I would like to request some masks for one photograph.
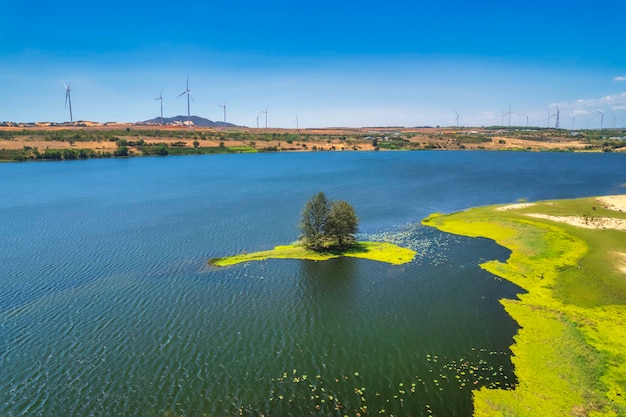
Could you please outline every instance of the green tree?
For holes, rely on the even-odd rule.
[[[344,201],[331,202],[322,191],[312,197],[306,204],[302,212],[302,219],[300,224],[300,228],[302,232],[302,240],[307,247],[314,250],[319,250],[331,248],[338,249],[345,249],[355,243],[355,235],[358,231],[358,219],[352,206],[348,203]]]
[[[324,234],[327,240],[330,240],[332,245],[341,248],[345,248],[354,244],[356,240],[355,235],[358,231],[358,219],[352,206],[348,203],[344,201],[336,201],[331,204],[330,210],[324,226]]]
[[[160,144],[156,146],[154,151],[156,155],[161,156],[167,156],[168,154],[167,146],[164,144]]]
[[[119,157],[123,157],[128,156],[128,147],[126,146],[119,146],[114,152],[114,156]]]
[[[194,142],[193,140],[193,146],[194,148],[198,148],[200,144],[199,141],[195,140]]]
[[[77,152],[72,149],[64,149],[63,152],[63,159],[68,160],[72,160],[77,159],[78,155],[77,156]]]
[[[302,239],[307,247],[317,250],[323,248],[324,234],[324,230],[330,211],[330,203],[323,192],[319,192],[312,197],[306,204],[302,212],[302,219],[300,224],[300,228],[302,232]]]

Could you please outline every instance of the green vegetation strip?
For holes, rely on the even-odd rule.
[[[519,382],[513,390],[498,390],[483,388],[474,392],[475,416],[626,416],[626,231],[609,228],[610,218],[626,219],[626,214],[606,208],[595,197],[513,206],[506,210],[495,207],[480,207],[449,215],[433,214],[422,223],[447,232],[473,237],[488,238],[513,251],[506,262],[490,261],[480,265],[486,270],[518,285],[527,291],[516,300],[502,300],[505,310],[522,326],[511,349],[514,354],[512,359]],[[563,220],[574,217],[582,219],[584,227],[572,225]],[[528,214],[554,215],[547,221]]]
[[[359,242],[347,250],[336,252],[319,252],[310,250],[299,244],[294,244],[282,246],[278,246],[271,250],[263,251],[220,258],[214,258],[208,261],[212,266],[227,266],[245,262],[272,259],[295,259],[321,261],[337,258],[343,256],[368,259],[397,265],[410,262],[417,253],[413,251],[390,243],[382,242]]]

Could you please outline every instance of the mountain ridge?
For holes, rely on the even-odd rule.
[[[160,116],[155,118],[140,122],[137,122],[137,124],[145,124],[182,125],[186,125],[188,120],[187,116],[178,115],[180,116],[168,117],[163,117],[162,122]],[[203,127],[237,127],[237,125],[231,123],[219,121],[214,121],[199,116],[191,115],[189,119],[194,126]]]

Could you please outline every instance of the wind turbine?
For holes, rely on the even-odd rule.
[[[595,111],[601,115],[601,124],[600,128],[602,131],[603,127],[603,123],[604,115],[605,113],[599,110],[597,110]]]
[[[528,116],[527,114],[519,113],[518,114],[525,117],[526,119],[526,125],[524,126],[528,127]]]
[[[155,100],[160,100],[160,115],[161,125],[163,125],[163,102],[162,91],[161,89],[160,95],[157,99],[156,97]]]
[[[572,128],[570,129],[574,130],[575,121],[576,117],[574,116],[570,116],[568,117],[572,119]]]
[[[71,83],[65,84],[62,80],[62,83],[65,88],[66,93],[65,98],[65,105],[66,109],[69,103],[70,121],[72,123],[73,123],[73,119],[71,103],[71,98],[70,94],[71,88],[70,89]]]
[[[187,76],[186,90],[184,91],[176,97],[178,98],[186,94],[187,94],[187,98],[188,116],[188,127],[191,128],[190,115],[190,92],[188,80],[190,78]]]
[[[227,100],[226,99],[223,105],[218,105],[218,106],[223,108],[223,120],[225,124],[226,122],[226,110],[227,106],[226,104]]]
[[[258,130],[259,127],[259,117],[262,112],[261,112],[257,114],[256,119],[256,126]]]
[[[556,118],[555,127],[557,129],[561,128],[560,127],[560,111],[557,104]]]
[[[508,125],[510,128],[511,124],[511,117],[512,111],[511,113],[511,108],[510,104],[508,105],[509,111],[505,113],[504,111],[502,112],[501,117],[501,126],[504,126],[504,117],[508,116]]]
[[[511,115],[512,115],[510,103],[509,102],[508,109],[509,109],[508,113],[505,114],[505,116],[508,115],[508,126],[511,127]]]
[[[455,118],[455,122],[457,129],[459,126],[459,114],[454,108],[453,111],[454,112],[456,116]]]
[[[549,110],[548,113],[548,117],[545,119],[543,120],[547,120],[547,128],[550,128],[550,123],[551,119],[557,115],[557,113],[551,114]]]
[[[264,113],[265,115],[265,127],[267,130],[267,120],[268,108],[266,107],[265,111],[261,111],[260,113]]]

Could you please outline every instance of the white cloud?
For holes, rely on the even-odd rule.
[[[626,81],[626,76],[616,76],[614,79],[614,81],[620,82],[622,81]]]
[[[583,99],[583,98],[570,102],[564,102],[558,103],[559,108],[566,110],[588,110],[593,112],[598,109],[601,110],[605,108],[621,109],[622,106],[626,106],[626,91],[621,93],[619,93],[598,98],[589,98]],[[550,107],[555,106],[553,102]]]

